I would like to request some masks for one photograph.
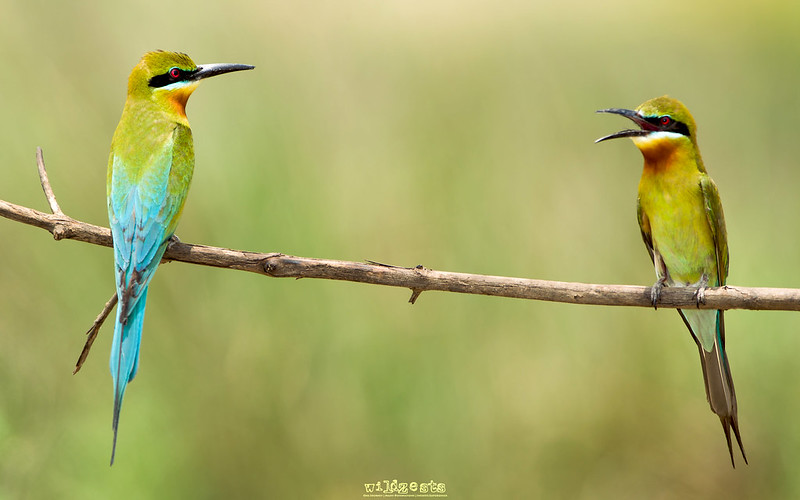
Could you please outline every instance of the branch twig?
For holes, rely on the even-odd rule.
[[[86,333],[87,339],[75,367],[73,374],[75,374],[80,370],[88,355],[93,343],[97,336],[102,325],[117,303],[118,297],[115,292],[109,300],[108,300],[103,309],[97,317],[90,328]]]
[[[53,214],[60,215],[64,215],[57,201],[48,178],[44,161],[42,148],[37,146],[36,151],[36,157],[39,176],[44,193]]]
[[[278,253],[261,253],[175,242],[167,248],[164,259],[215,267],[241,270],[273,277],[328,279],[407,288],[413,291],[413,299],[424,291],[442,291],[591,305],[651,307],[650,287],[640,286],[588,284],[437,271],[418,266],[409,268],[366,262],[356,262],[291,256]],[[734,287],[727,286],[708,289],[705,294],[706,302],[699,308],[710,309],[736,309],[800,311],[800,289]],[[57,239],[70,239],[110,247],[112,243],[110,229],[75,220],[61,213],[48,214],[0,200],[0,216],[48,230]],[[667,308],[697,308],[692,288],[665,288],[658,307]],[[58,207],[52,205],[55,213]]]

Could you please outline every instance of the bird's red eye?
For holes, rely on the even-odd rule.
[[[176,79],[178,79],[181,75],[181,71],[178,67],[174,67],[169,70],[169,74],[171,78]]]
[[[661,125],[666,126],[670,124],[671,124],[672,120],[669,116],[662,116],[660,119],[660,121]]]

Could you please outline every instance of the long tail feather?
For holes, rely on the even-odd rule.
[[[734,386],[728,360],[724,348],[724,317],[722,311],[701,311],[679,310],[698,347],[703,371],[706,394],[711,409],[720,419],[722,425],[733,467],[735,468],[735,464],[730,430],[733,429],[734,434],[743,458],[746,464],[748,463],[738,427],[738,410]],[[705,343],[709,349],[704,347]]]
[[[124,313],[124,308],[118,305],[114,336],[109,364],[114,384],[114,404],[112,428],[114,433],[111,459],[110,464],[113,465],[115,456],[120,414],[123,397],[128,383],[133,380],[138,369],[140,344],[147,294],[146,286],[132,310],[131,309],[127,318],[121,317]]]

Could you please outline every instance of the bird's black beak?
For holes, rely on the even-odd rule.
[[[627,117],[641,127],[641,130],[628,129],[609,135],[599,138],[594,142],[597,143],[610,139],[628,137],[638,137],[647,135],[651,132],[659,129],[647,121],[640,115],[636,112],[628,109],[611,108],[609,109],[598,110],[597,113],[607,113],[616,114]]]
[[[216,64],[205,64],[198,66],[197,70],[192,74],[191,79],[193,81],[198,81],[210,77],[231,72],[254,69],[254,66],[241,64],[218,63]]]

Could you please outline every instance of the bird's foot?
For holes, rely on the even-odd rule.
[[[698,308],[706,303],[705,293],[706,287],[701,287],[703,288],[698,288],[695,292],[693,296],[696,302]]]
[[[709,281],[708,275],[703,274],[699,283],[698,282],[698,287],[693,296],[696,302],[698,309],[702,305],[706,304],[705,292]]]
[[[177,235],[173,234],[167,241],[167,247],[168,249],[174,245],[177,244],[181,243],[181,242]]]
[[[651,287],[651,302],[655,310],[657,310],[657,306],[660,299],[661,293],[663,288],[667,286],[666,283],[666,277],[662,277]]]

